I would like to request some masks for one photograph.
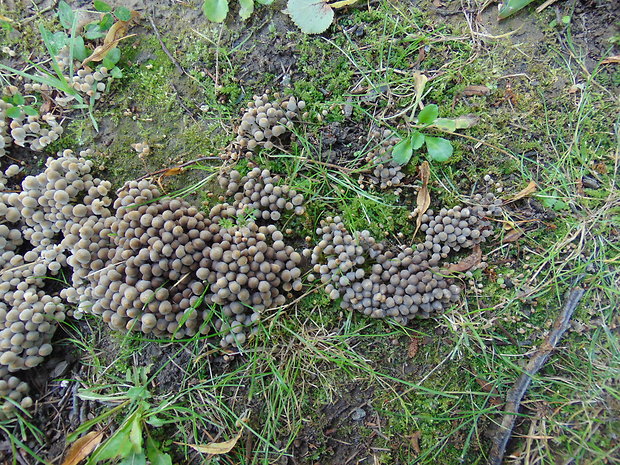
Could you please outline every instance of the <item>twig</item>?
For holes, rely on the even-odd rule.
[[[512,434],[520,404],[535,374],[542,368],[557,345],[564,332],[568,329],[571,317],[585,292],[583,288],[574,288],[568,297],[562,311],[555,321],[552,330],[543,343],[530,359],[523,372],[519,377],[512,388],[507,392],[505,413],[502,419],[500,428],[493,439],[488,465],[502,465],[507,444]]]
[[[160,174],[164,173],[171,170],[182,168],[189,166],[202,161],[208,161],[223,160],[219,157],[211,156],[205,156],[197,159],[186,162],[181,164],[174,167],[161,169],[144,175],[136,179],[136,181],[140,181],[140,180]]]
[[[181,75],[182,74],[188,75],[184,68],[180,65],[170,52],[165,45],[157,28],[153,20],[152,16],[153,10],[149,16],[149,20],[155,34],[164,52],[169,58],[175,66]]]

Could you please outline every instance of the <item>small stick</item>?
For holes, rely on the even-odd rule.
[[[507,393],[505,411],[500,428],[493,439],[488,464],[493,465],[502,465],[507,444],[512,434],[520,404],[535,374],[542,368],[557,345],[560,339],[569,326],[572,315],[585,292],[583,288],[574,288],[566,300],[563,310],[554,322],[552,330],[538,349],[530,359],[523,372],[516,381],[514,385]]]
[[[204,161],[208,161],[223,160],[219,157],[211,156],[205,156],[181,164],[174,167],[161,169],[144,175],[136,179],[136,181],[140,181],[140,180],[161,174],[174,169],[187,167],[199,162]]]
[[[187,75],[187,73],[181,65],[177,61],[165,45],[157,28],[152,17],[153,9],[149,16],[149,20],[155,34],[164,52],[169,58],[175,66],[179,73]]]

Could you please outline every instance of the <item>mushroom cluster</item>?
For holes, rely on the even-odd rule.
[[[272,97],[268,93],[261,96],[254,96],[253,101],[249,102],[237,130],[237,143],[243,149],[254,151],[259,145],[269,150],[276,145],[283,145],[285,138],[289,136],[293,123],[300,118],[300,112],[305,109],[305,101],[298,101],[295,97],[283,98],[276,92]]]
[[[30,115],[26,113],[22,108],[16,107],[11,103],[2,100],[0,103],[0,158],[4,155],[7,147],[14,143],[19,146],[23,147],[27,146],[33,150],[40,151],[49,144],[57,140],[63,132],[62,127],[54,115],[50,113]],[[16,86],[6,86],[3,91],[4,95],[11,97],[19,91]],[[12,114],[10,118],[7,113],[8,110],[14,110],[19,109],[19,116]]]
[[[68,150],[62,153],[58,159],[48,158],[45,171],[36,176],[28,176],[23,179],[21,192],[4,193],[0,194],[0,263],[0,393],[7,392],[7,397],[27,408],[32,402],[27,396],[27,385],[16,381],[11,373],[35,367],[52,351],[51,340],[59,322],[63,321],[68,312],[59,296],[50,296],[45,291],[46,277],[58,275],[62,267],[73,262],[75,256],[84,252],[75,248],[74,233],[88,223],[97,221],[110,213],[106,207],[112,201],[107,195],[111,183],[93,177],[90,173],[93,163],[83,158],[90,154],[85,151],[76,156]],[[13,403],[7,400],[2,407],[2,415],[9,416],[14,407]],[[10,165],[6,174],[15,174],[20,170]]]
[[[380,140],[375,148],[369,152],[366,159],[373,167],[373,172],[370,178],[372,183],[379,186],[381,189],[385,189],[399,186],[404,176],[401,166],[393,160],[392,153],[394,147],[400,140],[391,133],[388,129],[382,132],[375,131],[371,134],[371,138],[375,140]]]
[[[312,249],[311,260],[314,274],[308,276],[312,280],[319,278],[332,300],[342,298],[341,308],[356,310],[374,318],[392,317],[401,325],[416,317],[428,318],[432,313],[440,312],[458,300],[460,288],[440,272],[439,263],[453,251],[470,248],[482,242],[492,233],[491,224],[486,218],[500,213],[500,201],[490,197],[475,196],[473,200],[479,204],[469,207],[455,207],[451,209],[442,209],[436,216],[430,210],[423,216],[421,229],[425,232],[425,240],[414,247],[402,247],[397,250],[386,250],[385,244],[378,242],[366,230],[356,234],[348,232],[340,217],[329,218],[316,230],[322,240]]]
[[[74,228],[71,232],[74,254],[66,261],[73,269],[73,288],[63,290],[61,296],[78,305],[76,316],[86,313],[98,314],[115,330],[136,330],[161,336],[182,337],[208,333],[215,328],[223,346],[243,343],[253,330],[263,310],[284,304],[286,293],[301,290],[301,255],[284,242],[284,236],[273,223],[287,208],[301,214],[303,197],[287,186],[274,185],[279,179],[266,170],[257,169],[243,177],[235,170],[221,183],[234,198],[233,204],[215,204],[208,217],[183,200],[162,198],[158,189],[147,180],[128,183],[119,193],[113,207],[115,214]],[[263,195],[265,190],[272,192],[257,200],[256,194]],[[215,305],[222,307],[219,314],[214,313]],[[248,214],[248,209],[256,211],[257,217]]]
[[[71,76],[66,76],[69,86],[83,96],[88,101],[92,98],[94,101],[100,99],[108,84],[112,77],[108,69],[104,66],[100,65],[93,69],[86,65],[82,68],[79,62],[75,60],[73,70],[75,70]],[[58,94],[53,88],[46,84],[35,82],[33,83],[25,83],[24,88],[27,92],[33,92],[45,94],[59,106],[65,108],[75,102],[75,96],[70,94]],[[59,68],[64,74],[68,74],[70,69],[70,56],[69,47],[65,46],[59,52],[55,59],[58,64]]]

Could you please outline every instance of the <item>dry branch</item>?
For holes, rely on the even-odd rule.
[[[505,412],[499,429],[492,442],[489,460],[489,465],[502,465],[507,444],[511,436],[521,402],[535,374],[542,368],[557,345],[562,336],[569,326],[572,315],[585,291],[581,288],[575,288],[570,293],[560,314],[555,321],[552,330],[540,347],[530,359],[524,370],[507,394]]]

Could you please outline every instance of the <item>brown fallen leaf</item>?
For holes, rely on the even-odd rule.
[[[422,452],[419,445],[419,441],[421,437],[421,431],[418,430],[413,433],[408,437],[410,441],[410,444],[416,455],[418,455]]]
[[[102,441],[104,433],[103,431],[90,431],[90,432],[76,440],[68,450],[62,465],[76,465],[90,455]]]
[[[120,41],[133,36],[136,34],[126,35],[130,25],[133,21],[137,19],[139,15],[136,11],[131,11],[132,18],[128,21],[118,21],[112,25],[105,36],[103,44],[95,48],[92,54],[84,60],[81,64],[82,67],[89,62],[101,62],[109,52],[117,46]]]
[[[537,185],[534,181],[530,181],[527,186],[511,198],[505,201],[504,203],[510,203],[530,195],[537,190]]]
[[[409,344],[408,349],[408,357],[410,358],[414,358],[417,354],[419,350],[420,342],[420,338],[418,337],[412,337]]]
[[[417,197],[417,211],[416,228],[413,236],[416,235],[421,225],[422,217],[429,207],[431,202],[430,195],[428,188],[428,184],[430,177],[430,165],[425,161],[419,166],[419,172],[422,182],[422,186],[418,192]]]
[[[620,55],[615,55],[617,56],[611,56],[603,60],[602,60],[601,64],[607,64],[616,63],[620,63]]]
[[[490,90],[487,86],[481,85],[472,85],[464,88],[462,92],[462,95],[467,97],[472,96],[483,96],[488,95],[490,94]]]
[[[480,246],[476,245],[473,249],[471,254],[463,259],[457,263],[450,264],[446,267],[446,271],[451,272],[463,272],[468,270],[481,263],[482,256],[482,252]]]
[[[214,455],[222,455],[227,453],[231,451],[234,447],[242,434],[242,430],[233,437],[229,440],[223,442],[217,443],[213,442],[205,445],[189,444],[180,443],[176,442],[176,444],[183,445],[187,446],[199,452]]]
[[[510,243],[515,242],[523,235],[523,231],[519,229],[509,229],[505,234],[502,240],[502,243]]]

